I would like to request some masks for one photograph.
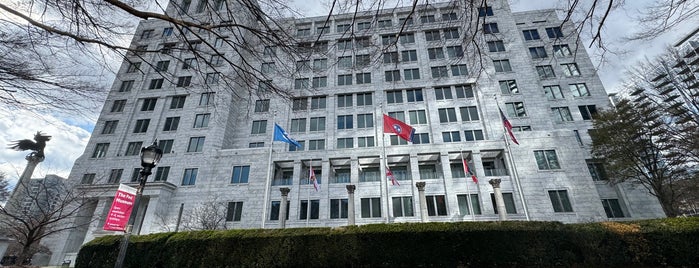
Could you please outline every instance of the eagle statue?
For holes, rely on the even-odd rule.
[[[20,140],[14,141],[10,144],[8,148],[18,151],[32,150],[33,152],[28,156],[33,156],[42,159],[44,158],[44,149],[46,145],[46,142],[50,140],[52,136],[45,135],[40,132],[37,132],[34,137],[34,141],[27,139]]]

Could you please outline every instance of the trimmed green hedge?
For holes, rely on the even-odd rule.
[[[260,229],[166,233],[131,237],[124,267],[386,267],[414,267],[419,266],[442,267],[515,266],[581,266],[699,266],[699,218],[672,218],[667,219],[627,222],[608,222],[565,225],[557,222],[478,222],[378,224],[337,228]],[[80,248],[75,267],[114,267],[121,236],[108,236],[96,239]]]

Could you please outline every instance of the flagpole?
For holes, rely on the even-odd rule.
[[[274,129],[270,139],[270,145],[268,159],[268,168],[266,178],[265,190],[263,207],[263,211],[261,223],[261,228],[265,228],[266,215],[267,209],[267,205],[271,186],[270,183],[271,179],[270,176],[273,165],[272,161],[272,157],[274,137]],[[275,124],[276,113],[276,109],[273,113],[273,121]]]
[[[467,193],[466,197],[467,201],[467,205],[472,218],[472,221],[475,221],[475,216],[474,212],[472,208],[470,196],[471,195],[469,187],[469,184],[468,175],[470,175],[465,173],[466,189]],[[467,165],[463,155],[463,152],[460,148],[460,154],[462,162],[463,165]],[[466,171],[466,167],[463,167],[464,171]]]
[[[380,161],[380,165],[383,164],[383,173],[381,170],[382,167],[380,167],[381,176],[380,187],[382,187],[382,195],[384,195],[385,199],[386,214],[385,221],[387,223],[389,222],[390,214],[390,210],[388,196],[388,185],[386,173],[386,169],[388,168],[388,162],[386,157],[385,142],[385,134],[382,129],[382,137],[381,141],[382,149],[382,155],[383,161]],[[383,104],[384,103],[380,104],[381,116],[382,123],[381,126],[383,127],[384,122],[383,121],[384,112],[383,108]],[[376,128],[378,128],[378,124],[376,124]]]
[[[311,206],[310,193],[310,187],[308,187],[307,190],[307,202],[306,221],[306,227],[308,227],[310,215]],[[309,174],[308,181],[307,181],[309,185],[312,183],[311,180],[312,160],[311,158],[309,161],[309,169],[308,176]]]
[[[503,123],[504,134],[503,132],[503,137],[508,156],[509,161],[512,168],[512,173],[523,208],[526,220],[530,222],[530,218],[526,201],[523,192],[519,178],[516,166],[511,150],[507,136],[509,130],[505,128]],[[495,99],[498,108],[500,114],[501,110],[496,95]],[[501,120],[502,122],[502,117]]]

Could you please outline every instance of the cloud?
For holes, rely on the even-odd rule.
[[[76,124],[70,124],[65,122],[84,122],[84,120],[76,119],[61,119],[51,116],[40,116],[27,111],[10,111],[0,110],[0,143],[3,148],[0,152],[0,171],[4,172],[10,180],[11,185],[15,183],[23,171],[27,162],[24,157],[30,152],[26,151],[19,152],[7,149],[7,145],[13,141],[23,139],[32,139],[38,130],[52,136],[45,149],[46,159],[36,167],[33,178],[42,177],[48,174],[54,174],[64,177],[68,176],[76,158],[82,154],[89,140],[90,133]],[[90,128],[95,125],[92,121]]]

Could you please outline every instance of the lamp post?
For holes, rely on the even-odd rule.
[[[140,203],[141,196],[148,176],[152,174],[151,170],[156,166],[162,156],[162,150],[158,148],[155,141],[152,145],[142,148],[140,155],[142,168],[140,172],[139,183],[136,194],[133,208],[131,212],[124,236],[120,245],[119,253],[115,264],[115,268],[122,268],[133,227]]]

